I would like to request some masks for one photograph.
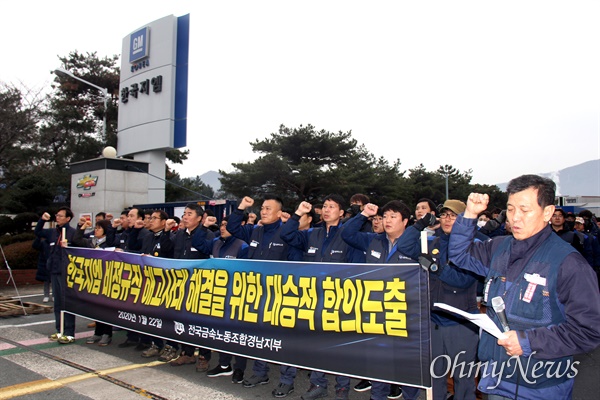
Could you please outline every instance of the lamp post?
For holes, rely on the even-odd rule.
[[[445,197],[447,201],[449,197],[448,188],[448,174],[446,174],[445,177]]]
[[[65,76],[70,77],[86,84],[100,91],[103,95],[104,108],[103,119],[103,126],[102,141],[105,142],[106,140],[106,133],[107,125],[106,120],[108,97],[108,89],[103,88],[81,78],[76,76],[69,71],[61,68],[58,68],[53,71],[57,76]]]
[[[448,183],[448,180],[450,171],[450,167],[449,169],[447,164],[442,169],[443,174],[444,172],[445,178],[445,197],[447,201],[449,197]]]

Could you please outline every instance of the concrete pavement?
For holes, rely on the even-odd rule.
[[[271,366],[270,383],[252,388],[245,388],[240,384],[233,384],[230,377],[208,378],[205,373],[196,373],[194,364],[176,367],[150,359],[142,358],[139,351],[129,348],[121,349],[117,345],[125,340],[125,331],[114,331],[112,344],[105,347],[85,344],[85,339],[94,332],[86,326],[91,320],[76,317],[76,343],[63,345],[48,340],[48,335],[54,333],[54,313],[4,318],[0,318],[0,399],[113,399],[125,400],[143,397],[157,399],[208,399],[220,400],[273,399],[271,392],[279,381],[279,368],[275,365]],[[23,301],[42,304],[42,286],[31,286],[18,289]],[[295,383],[295,391],[287,397],[296,400],[309,388],[308,371],[299,371]],[[369,392],[360,393],[352,392],[349,398],[355,400],[369,400]],[[2,288],[0,296],[15,296],[15,289]],[[218,354],[214,353],[209,367],[217,366]],[[248,361],[245,377],[250,375],[252,362]],[[333,383],[329,389],[330,399],[335,397]],[[353,380],[353,385],[359,381]]]
[[[87,326],[89,320],[78,317],[76,323],[76,344],[62,345],[48,341],[47,336],[54,332],[54,313],[13,317],[0,317],[0,399],[137,399],[141,397],[160,399],[208,399],[213,400],[262,399],[273,399],[271,392],[278,382],[279,372],[277,366],[272,366],[269,384],[248,389],[232,383],[230,377],[208,378],[205,373],[196,373],[193,365],[175,367],[150,359],[141,358],[140,353],[131,348],[121,349],[116,345],[125,340],[125,333],[119,330],[114,333],[112,344],[106,347],[85,344],[85,338],[93,333]],[[579,400],[597,398],[600,391],[600,347],[593,352],[577,356],[575,360],[580,361],[573,399]],[[42,303],[42,286],[27,286],[18,289],[24,301]],[[296,390],[286,398],[297,399],[309,388],[308,371],[299,371],[295,382]],[[358,393],[351,390],[350,400],[369,400],[369,392]],[[1,288],[0,296],[16,296],[15,289]],[[334,399],[334,380],[330,377],[329,398]],[[216,365],[219,356],[214,352],[211,367]],[[251,363],[249,361],[246,376],[251,375]],[[352,380],[352,387],[358,381]]]

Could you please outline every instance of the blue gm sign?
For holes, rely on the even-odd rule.
[[[130,46],[129,63],[135,63],[143,58],[148,57],[149,53],[149,37],[150,31],[149,27],[145,27],[130,35]]]

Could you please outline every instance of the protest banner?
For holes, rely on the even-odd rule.
[[[66,273],[65,311],[127,329],[178,342],[282,364],[360,378],[430,387],[430,352],[428,276],[418,264],[340,264],[227,259],[177,260],[95,249],[67,248],[70,260]]]

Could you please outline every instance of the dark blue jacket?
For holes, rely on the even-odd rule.
[[[567,229],[564,228],[558,231],[553,230],[553,232],[559,236],[563,240],[570,244],[582,254],[583,254],[584,250],[583,243],[583,235],[577,235],[574,231]]]
[[[592,238],[591,246],[592,244],[593,256],[593,267],[596,269],[600,268],[600,241],[597,236],[593,236],[590,232],[586,234]]]
[[[524,335],[519,334],[519,341],[525,355],[535,352],[533,363],[537,360],[556,360],[566,356],[592,351],[600,344],[600,295],[596,276],[583,257],[577,252],[572,252],[572,248],[553,234],[551,227],[547,226],[531,237],[524,240],[517,240],[511,236],[494,238],[486,242],[473,243],[476,219],[467,219],[460,215],[455,222],[450,240],[449,252],[450,260],[460,267],[494,279],[495,270],[503,272],[504,277],[500,281],[505,281],[507,290],[512,284],[521,285],[525,270],[530,274],[548,263],[543,252],[549,245],[561,254],[560,263],[557,267],[556,280],[542,276],[552,287],[547,289],[540,284],[534,288],[532,301],[545,296],[543,292],[547,291],[558,302],[557,307],[565,317],[560,323],[543,326],[527,325],[525,320],[519,320],[518,313],[511,307],[508,311],[514,315],[516,326]],[[503,381],[491,392],[501,394],[513,389],[508,381]],[[527,393],[528,388],[522,387],[524,397],[544,396],[543,388],[532,388],[535,393]],[[515,301],[526,313],[530,305],[522,299]],[[559,388],[566,394],[572,387],[572,379]],[[502,257],[503,251],[501,245],[510,245],[509,257]],[[512,320],[509,314],[508,322],[510,326]]]
[[[248,224],[242,225],[244,215],[242,210],[236,209],[229,217],[227,229],[233,236],[242,240],[249,245],[248,259],[291,261],[302,261],[302,251],[294,248],[290,248],[280,237],[280,232],[283,224],[281,220],[276,221],[275,223],[263,225],[254,225]]]
[[[221,237],[215,238],[213,241],[213,248],[212,253],[214,258],[244,259],[248,258],[248,244],[239,239],[232,236],[230,236],[225,239]]]
[[[180,229],[173,233],[172,232],[170,237],[173,244],[173,258],[178,259],[206,259],[210,257],[210,252],[206,252],[199,249],[192,243],[196,233],[202,229],[198,226],[192,232],[188,233],[187,229],[184,230]]]
[[[479,312],[477,305],[477,284],[480,278],[471,272],[460,269],[448,261],[448,248],[450,237],[441,230],[441,234],[428,242],[428,253],[435,259],[438,266],[437,272],[429,272],[430,286],[430,301],[432,305],[437,302],[447,304],[470,313],[475,313]],[[421,232],[416,227],[410,226],[397,241],[398,250],[417,262],[421,251],[420,236]],[[442,326],[447,326],[459,324],[471,324],[470,322],[456,315],[432,307],[431,314],[431,319],[434,324]]]
[[[163,230],[155,233],[142,228],[133,228],[129,238],[129,252],[138,252],[138,253],[151,255],[156,257],[169,258],[173,258],[174,250],[174,245],[170,238],[170,232],[166,232]],[[150,232],[149,234],[141,233],[144,231]]]
[[[591,233],[587,232],[579,232],[582,236],[583,244],[583,252],[582,254],[584,257],[592,267],[600,265],[600,246],[598,241]]]
[[[537,328],[544,328],[565,323],[565,316],[556,297],[556,290],[558,270],[564,259],[576,250],[551,233],[547,240],[541,242],[539,246],[529,254],[530,260],[522,269],[519,276],[510,281],[507,277],[511,258],[516,258],[513,250],[514,244],[509,237],[500,242],[488,273],[487,298],[491,299],[500,295],[505,303],[507,319],[511,329],[525,332]],[[483,361],[495,361],[505,363],[507,367],[502,378],[515,384],[519,383],[524,386],[534,388],[541,388],[557,385],[567,380],[567,374],[560,377],[548,375],[548,368],[539,368],[535,373],[540,376],[534,377],[532,370],[534,364],[530,363],[525,369],[527,371],[525,377],[520,377],[513,373],[516,363],[511,368],[508,355],[503,347],[496,345],[496,338],[486,332],[482,332],[479,358]],[[573,357],[563,356],[552,360],[558,365],[570,365]],[[487,313],[500,329],[501,324],[492,308],[488,306]],[[521,365],[526,365],[532,350],[525,347]],[[531,287],[532,278],[536,274],[546,282]],[[521,258],[524,254],[517,253],[516,257]]]
[[[345,242],[364,253],[366,263],[400,263],[413,262],[409,257],[398,250],[396,246],[391,246],[390,252],[390,244],[385,232],[380,234],[374,233],[361,232],[360,230],[364,222],[368,218],[360,214],[346,222],[342,231],[342,237]]]
[[[65,271],[69,261],[66,251],[57,242],[62,233],[62,228],[65,228],[66,236],[68,244],[72,242],[75,231],[68,223],[62,226],[58,226],[55,228],[44,229],[43,227],[46,221],[42,219],[40,219],[37,224],[34,231],[36,236],[44,238],[48,241],[49,249],[49,254],[47,262],[47,267],[51,274],[61,274]]]
[[[124,229],[119,232],[115,229],[115,232],[114,247],[119,248],[125,251],[128,251],[128,246],[129,236],[132,231],[133,228],[126,228],[128,229]],[[110,228],[113,229],[115,228]]]
[[[328,232],[326,227],[311,228],[306,230],[298,230],[300,216],[294,214],[284,225],[281,231],[281,238],[290,246],[303,251],[303,261],[314,262],[333,262],[338,263],[342,262],[353,263],[357,263],[364,262],[363,252],[353,248],[343,241],[341,234],[342,226],[341,222],[338,226],[331,226]]]
[[[47,266],[47,260],[49,256],[49,246],[48,241],[44,238],[36,236],[32,244],[32,248],[39,251],[36,276],[35,279],[39,281],[45,282],[49,282],[51,278],[50,273]]]
[[[94,240],[94,236],[90,237],[86,237],[84,230],[82,230],[80,225],[78,225],[74,235],[72,244],[77,247],[94,248],[99,248],[104,249],[108,247],[112,247],[114,240],[114,236],[115,230],[110,228],[106,235],[104,240],[99,244]]]
[[[230,236],[223,240],[222,236],[211,238],[212,231],[202,225],[195,233],[192,240],[192,245],[200,251],[203,252],[208,252],[214,258],[235,258],[244,259],[248,258],[248,244],[242,240],[231,236]]]

